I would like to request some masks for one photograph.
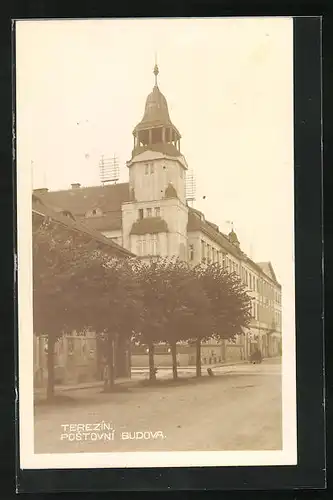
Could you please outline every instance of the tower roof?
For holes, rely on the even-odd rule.
[[[171,121],[169,114],[168,106],[166,98],[160,90],[157,83],[157,76],[159,72],[158,66],[155,64],[154,70],[155,80],[155,84],[152,91],[148,96],[146,100],[144,115],[142,119],[139,123],[134,129],[134,133],[138,132],[138,131],[161,126],[172,127],[180,138],[180,133]]]
[[[230,242],[235,245],[239,245],[239,241],[237,235],[234,230],[233,228],[228,235]]]

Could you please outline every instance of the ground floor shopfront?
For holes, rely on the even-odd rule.
[[[55,384],[77,384],[104,379],[105,373],[107,345],[97,338],[94,333],[87,333],[83,335],[67,335],[62,337],[56,342],[54,355],[55,379]],[[277,356],[281,354],[281,335],[263,331],[249,330],[242,335],[237,336],[233,342],[224,340],[220,342],[212,341],[202,343],[201,350],[201,363],[208,366],[249,360],[256,349],[260,350],[264,358]],[[129,378],[131,374],[131,368],[145,368],[149,367],[148,349],[143,346],[130,346],[129,342],[117,338],[114,343],[113,350],[115,373],[116,378]],[[34,337],[34,383],[36,387],[45,387],[47,382],[47,337]],[[192,366],[196,365],[196,346],[181,342],[177,347],[177,362],[180,367]],[[173,366],[170,348],[166,345],[155,346],[154,362],[156,368]]]
[[[89,332],[84,335],[64,335],[56,342],[54,354],[55,378],[55,383],[60,385],[65,384],[76,384],[98,380],[103,380],[106,363],[106,358],[105,353],[106,347],[102,340],[97,339],[94,333]],[[34,383],[36,387],[42,387],[46,386],[47,380],[47,355],[48,345],[47,336],[34,337]],[[131,362],[130,351],[128,342],[123,342],[117,337],[113,346],[114,365],[116,377],[130,377]]]

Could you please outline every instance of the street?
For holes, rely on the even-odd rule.
[[[72,392],[73,402],[69,405],[62,404],[55,407],[35,406],[35,453],[64,453],[128,451],[163,451],[270,450],[282,449],[281,359],[266,359],[261,365],[242,364],[214,369],[215,376],[211,377],[205,376],[200,380],[193,379],[175,386],[148,387],[138,386],[123,392],[104,394],[95,388],[77,390]]]

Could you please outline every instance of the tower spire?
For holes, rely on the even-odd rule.
[[[159,73],[159,70],[157,62],[157,55],[155,52],[155,61],[154,70],[153,72],[155,76],[155,85],[157,88],[158,84],[157,81],[157,77]]]

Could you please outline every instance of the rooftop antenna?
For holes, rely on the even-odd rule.
[[[196,198],[196,179],[193,170],[189,170],[186,174],[186,182],[185,186],[186,198],[187,202],[193,207],[193,204]]]
[[[111,158],[105,158],[103,154],[99,162],[100,175],[100,179],[103,186],[112,182],[116,183],[119,179],[119,161],[116,155]]]

